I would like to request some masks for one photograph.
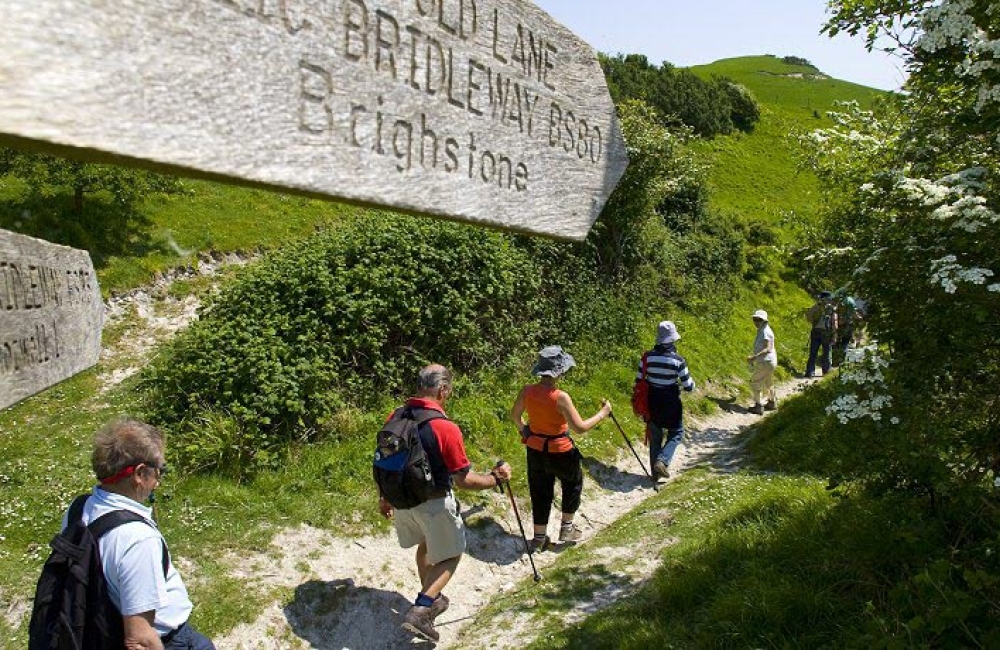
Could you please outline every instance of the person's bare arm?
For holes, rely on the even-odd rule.
[[[154,628],[155,611],[152,610],[135,615],[123,616],[124,627],[125,645],[126,650],[163,650],[163,646],[159,635]]]
[[[579,414],[569,395],[565,392],[561,391],[556,400],[557,407],[562,415],[566,420],[570,428],[574,433],[582,433],[587,432],[608,416],[612,411],[610,402],[606,399],[602,401],[602,407],[597,413],[584,421]]]
[[[501,482],[509,480],[511,476],[511,468],[507,463],[503,463],[492,469],[490,473],[462,472],[453,475],[453,479],[456,486],[461,489],[468,490],[485,490],[492,489],[500,485]]]
[[[526,425],[523,420],[523,415],[525,410],[524,401],[524,389],[522,388],[517,397],[509,415],[511,419],[515,424],[519,433],[523,435],[523,431]]]

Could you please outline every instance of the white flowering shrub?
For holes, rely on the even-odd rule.
[[[887,391],[884,371],[889,367],[889,360],[880,353],[876,344],[849,350],[839,372],[839,380],[844,386],[844,390],[826,409],[827,413],[834,416],[843,424],[861,418],[868,418],[875,422],[882,421],[884,412],[892,405],[892,397]],[[892,416],[892,423],[897,424],[899,419]]]
[[[936,494],[967,486],[991,489],[1000,464],[1000,274],[1000,2],[980,0],[832,0],[827,33],[864,34],[873,48],[889,39],[910,74],[905,91],[868,111],[855,104],[842,104],[831,115],[836,125],[801,138],[807,161],[825,184],[827,213],[809,252],[810,264],[825,286],[844,286],[871,306],[866,326],[880,348],[857,351],[842,370],[842,381],[827,410],[845,430],[866,432],[857,439],[880,448],[852,464],[854,475],[872,485]]]

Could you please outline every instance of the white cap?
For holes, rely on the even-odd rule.
[[[662,321],[658,326],[657,330],[656,343],[658,344],[671,343],[681,339],[675,324],[671,321]]]

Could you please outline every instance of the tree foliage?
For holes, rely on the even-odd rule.
[[[760,112],[759,106],[748,89],[722,76],[706,81],[688,70],[676,68],[665,62],[658,67],[651,65],[645,56],[636,54],[619,54],[614,56],[601,55],[600,59],[612,96],[617,104],[629,99],[640,100],[653,107],[659,115],[661,121],[668,125],[682,124],[692,129],[695,134],[705,137],[731,133],[734,128],[749,132],[759,120]]]
[[[89,250],[98,262],[107,255],[125,252],[139,240],[148,224],[140,209],[143,202],[156,193],[176,193],[182,191],[181,183],[176,177],[111,165],[91,164],[48,154],[42,154],[0,147],[0,183],[13,187],[4,210],[0,210],[0,226],[59,243]]]
[[[866,420],[885,435],[876,443],[889,445],[888,456],[860,457],[853,471],[872,486],[941,495],[961,489],[989,488],[1000,473],[1000,401],[994,388],[1000,381],[1000,275],[1000,142],[997,119],[1000,114],[1000,6],[979,0],[946,0],[939,2],[845,0],[833,3],[829,32],[866,33],[873,47],[878,36],[890,36],[910,69],[907,93],[868,113],[853,105],[833,115],[839,126],[812,134],[810,161],[826,183],[829,208],[823,235],[832,263],[825,267],[828,279],[845,283],[850,291],[871,301],[869,328],[884,364],[864,371],[831,409],[846,422]]]

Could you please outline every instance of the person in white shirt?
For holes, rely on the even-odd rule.
[[[751,388],[755,402],[750,411],[759,415],[763,413],[764,409],[773,410],[777,407],[774,385],[774,374],[777,364],[774,334],[769,324],[767,311],[763,310],[757,310],[752,317],[757,333],[753,347],[753,354],[746,358],[752,369]],[[766,392],[768,400],[765,406],[761,404],[762,395]]]
[[[166,470],[164,436],[157,428],[136,420],[124,418],[113,421],[95,435],[92,465],[99,482],[83,508],[82,518],[85,525],[105,514],[117,510],[126,510],[140,515],[144,520],[125,523],[111,530],[98,540],[101,562],[111,601],[123,617],[126,646],[129,650],[215,650],[214,644],[186,623],[193,607],[180,575],[169,558],[166,542],[152,517],[152,508],[145,506]],[[63,529],[67,527],[68,511],[63,518]]]

